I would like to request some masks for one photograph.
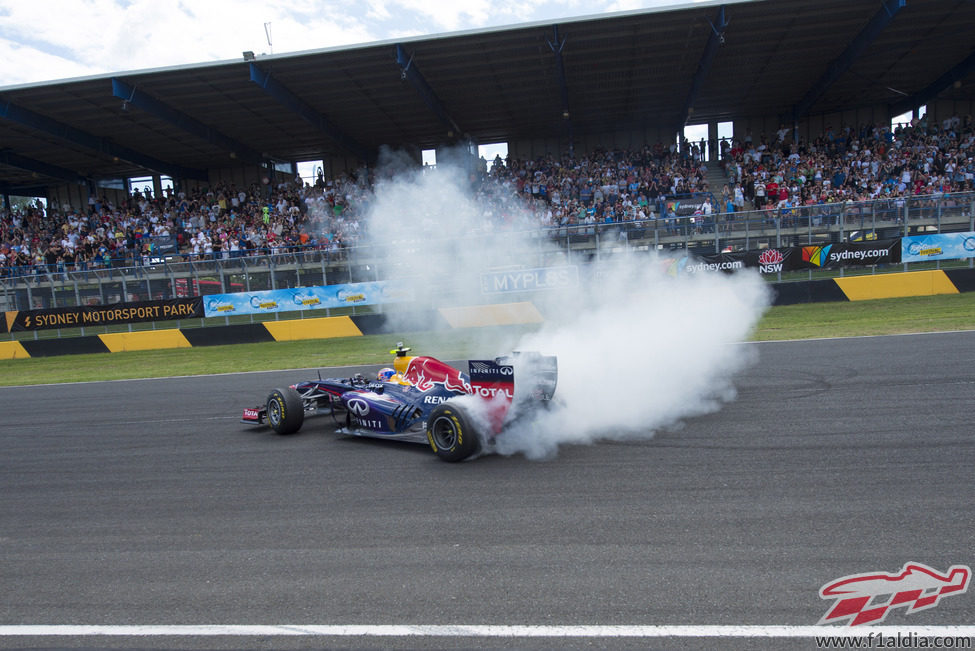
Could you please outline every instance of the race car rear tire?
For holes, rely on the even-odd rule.
[[[477,453],[480,449],[480,440],[468,410],[463,407],[450,401],[434,407],[427,421],[427,436],[430,446],[440,459],[449,462],[461,461]]]
[[[277,434],[284,435],[295,433],[300,429],[304,419],[304,409],[302,399],[293,388],[276,388],[267,397],[266,410],[268,424]]]

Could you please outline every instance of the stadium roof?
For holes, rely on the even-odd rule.
[[[769,115],[787,122],[798,116],[885,104],[898,113],[936,97],[971,101],[975,95],[975,57],[971,29],[975,22],[975,0],[786,0],[742,2],[730,0],[476,31],[220,62],[114,74],[0,88],[0,189],[9,193],[88,178],[141,177],[151,172],[204,179],[206,170],[271,159],[287,161],[342,156],[354,161],[371,158],[380,146],[429,148],[465,136],[481,143],[560,137],[629,130],[662,125],[676,132],[681,124]]]

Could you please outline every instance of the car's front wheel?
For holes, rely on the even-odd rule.
[[[303,422],[304,414],[303,401],[296,391],[290,388],[279,388],[273,390],[267,398],[266,411],[268,425],[277,433],[283,435],[295,433],[299,430]]]
[[[480,441],[468,410],[449,401],[434,408],[427,421],[427,436],[430,446],[440,459],[450,462],[462,461],[480,451]]]

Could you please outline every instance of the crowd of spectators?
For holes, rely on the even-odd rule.
[[[288,181],[271,188],[257,184],[240,188],[228,183],[186,191],[169,189],[156,199],[148,188],[134,191],[117,206],[104,196],[91,198],[86,210],[54,205],[46,207],[38,204],[8,213],[0,213],[0,274],[8,276],[47,271],[84,270],[141,265],[166,256],[188,261],[272,254],[303,247],[339,251],[353,244],[358,234],[359,216],[356,207],[363,206],[364,186],[347,176],[327,182],[323,179],[314,186]]]
[[[580,157],[565,153],[528,160],[498,158],[470,174],[473,196],[480,199],[489,222],[503,226],[513,215],[528,216],[530,226],[545,228],[674,218],[674,200],[690,196],[703,214],[739,212],[746,209],[779,210],[800,206],[974,190],[975,127],[970,116],[929,122],[922,120],[893,129],[873,126],[831,128],[811,141],[793,140],[791,131],[783,126],[772,137],[750,135],[714,143],[658,144],[628,151],[597,150]],[[0,276],[144,264],[168,251],[187,261],[269,254],[311,248],[339,255],[360,240],[377,176],[373,169],[337,177],[287,181],[272,186],[256,184],[244,188],[229,184],[171,190],[153,198],[150,189],[132,191],[118,206],[103,196],[93,195],[85,207],[33,205],[0,214]],[[719,154],[727,182],[711,189],[703,153],[707,147]]]
[[[722,194],[749,201],[758,209],[779,209],[851,201],[855,202],[972,191],[975,168],[975,126],[970,115],[962,119],[955,116],[939,122],[915,119],[909,124],[895,128],[871,126],[834,128],[827,125],[826,132],[809,142],[793,141],[787,128],[781,127],[771,140],[763,136],[756,140],[748,133],[741,139],[722,145],[723,163],[730,182]]]

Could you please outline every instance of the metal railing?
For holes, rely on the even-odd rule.
[[[924,196],[856,203],[850,202],[758,211],[668,217],[657,212],[646,220],[560,226],[515,234],[510,232],[482,233],[471,237],[470,248],[489,249],[491,239],[504,244],[508,260],[496,263],[538,267],[597,260],[635,251],[681,252],[704,254],[806,244],[893,238],[914,234],[941,232],[975,231],[975,193]],[[420,237],[416,242],[404,241],[332,251],[315,248],[299,248],[269,255],[187,260],[177,254],[129,266],[93,267],[85,269],[39,266],[26,275],[0,278],[0,310],[26,310],[98,304],[369,281],[400,277],[411,270],[413,251],[424,251]],[[457,262],[445,260],[446,269],[457,268]]]

